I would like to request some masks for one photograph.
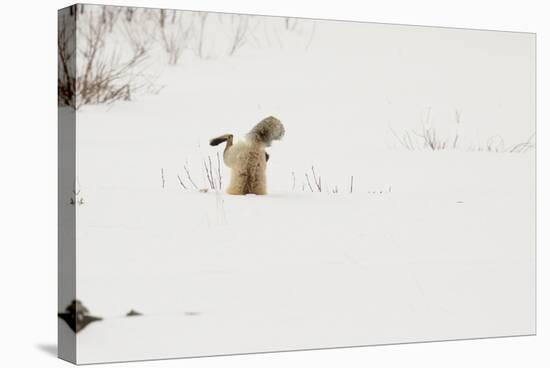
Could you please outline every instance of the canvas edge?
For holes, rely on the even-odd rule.
[[[73,188],[76,175],[76,112],[74,108],[60,105],[58,99],[58,308],[58,312],[62,312],[72,300],[76,299],[76,206],[70,203]],[[76,351],[76,334],[72,331],[64,320],[58,318],[57,344],[58,358],[76,364],[77,360]],[[63,22],[69,25],[70,32],[76,32],[76,9],[75,4],[58,10],[58,26],[57,35],[59,39]],[[70,39],[71,47],[76,48],[76,34]],[[71,63],[72,68],[76,71],[76,59],[72,58]],[[58,78],[60,75],[61,63],[58,55]]]

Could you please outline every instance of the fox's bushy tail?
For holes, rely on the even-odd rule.
[[[232,138],[232,134],[227,134],[211,139],[210,141],[210,145],[212,146],[216,146],[224,142],[225,142],[231,138]]]

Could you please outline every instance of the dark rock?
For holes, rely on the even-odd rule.
[[[73,300],[70,305],[67,306],[64,312],[58,313],[58,317],[65,321],[74,332],[78,332],[84,328],[89,324],[93,322],[102,320],[102,318],[100,317],[89,315],[88,309],[78,300]]]
[[[133,309],[129,311],[126,315],[127,317],[136,316],[142,316],[143,314]]]

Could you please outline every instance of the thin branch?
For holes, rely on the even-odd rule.
[[[309,50],[310,47],[314,38],[315,33],[316,29],[316,22],[314,21],[312,29],[310,35],[309,39],[306,45],[306,51]]]
[[[218,178],[219,190],[222,190],[222,183],[221,166],[221,162],[219,152],[217,152],[217,162],[218,166],[217,168],[218,174]]]
[[[319,192],[322,192],[321,177],[319,176],[318,178],[317,176],[314,169],[314,166],[311,167],[311,168],[313,176],[314,181],[317,188]]]
[[[186,171],[187,177],[189,181],[193,186],[194,188],[198,190],[199,189],[195,183],[192,179],[189,171],[186,165],[184,165],[184,170]]]
[[[311,185],[308,174],[306,172],[305,174],[305,178],[306,176],[307,183],[312,193],[314,191]]]
[[[184,189],[187,189],[186,185],[184,184],[180,176],[179,175],[178,173],[177,177],[180,184]]]
[[[210,165],[210,170],[205,160],[203,162],[207,180],[211,189],[215,189],[214,182],[212,176],[212,172],[211,167]]]

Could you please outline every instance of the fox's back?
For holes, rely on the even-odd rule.
[[[237,192],[244,194],[250,193],[261,194],[265,194],[265,175],[266,163],[265,146],[244,141],[232,146],[224,157],[225,163],[232,169],[231,176],[231,187]]]
[[[230,168],[260,166],[265,167],[266,160],[265,159],[265,149],[264,145],[251,143],[247,141],[242,141],[235,144],[229,149],[227,151],[224,156],[224,161]]]

